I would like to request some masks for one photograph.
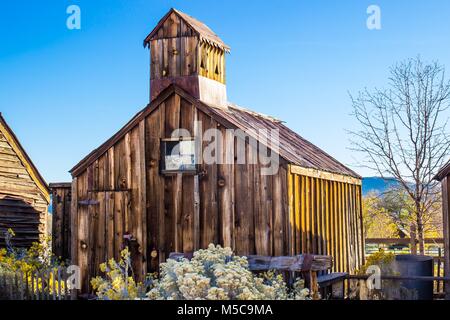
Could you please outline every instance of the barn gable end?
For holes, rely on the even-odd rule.
[[[8,229],[12,229],[16,235],[13,239],[14,245],[26,247],[30,246],[32,242],[39,241],[40,237],[47,232],[47,207],[49,203],[49,191],[45,182],[33,164],[13,132],[7,124],[3,117],[0,114],[0,245],[4,245],[4,241],[5,233]]]

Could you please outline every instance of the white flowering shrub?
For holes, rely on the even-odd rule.
[[[195,252],[192,260],[182,259],[178,261],[170,259],[161,265],[160,278],[154,279],[150,290],[147,294],[148,299],[181,300],[284,300],[289,299],[304,300],[309,299],[309,290],[304,288],[303,280],[298,280],[290,290],[284,281],[282,275],[277,275],[273,272],[268,272],[259,276],[254,274],[249,270],[247,259],[243,257],[235,256],[230,248],[224,248],[210,244],[208,249]]]

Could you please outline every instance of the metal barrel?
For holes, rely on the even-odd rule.
[[[400,274],[400,276],[422,276],[433,277],[433,258],[428,256],[408,255],[396,255],[396,264],[397,270]],[[417,299],[422,300],[433,300],[433,288],[434,284],[433,281],[415,280],[404,280],[401,282],[401,286],[409,290],[414,290],[417,295]]]

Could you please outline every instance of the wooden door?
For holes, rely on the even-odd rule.
[[[125,247],[130,246],[129,233],[131,221],[130,214],[130,195],[128,191],[93,191],[88,193],[88,200],[80,202],[80,205],[87,205],[87,211],[88,228],[87,239],[87,263],[88,279],[100,275],[99,265],[112,259],[119,261],[121,252]]]

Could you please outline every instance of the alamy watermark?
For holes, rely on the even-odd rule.
[[[367,268],[366,274],[370,275],[367,280],[366,283],[368,289],[371,290],[381,290],[382,285],[381,276],[381,268],[377,265],[372,265]]]
[[[278,173],[280,161],[279,155],[280,149],[279,131],[276,129],[250,129],[245,131],[240,129],[227,129],[223,131],[215,128],[211,128],[203,131],[201,121],[194,121],[195,132],[193,140],[195,151],[195,158],[196,164],[203,164],[212,165],[216,164],[261,165],[261,175],[275,175]],[[170,137],[174,140],[187,140],[192,138],[191,133],[186,129],[181,128],[173,131]],[[170,157],[176,157],[183,153],[180,149],[184,147],[181,144],[174,147],[171,151]],[[224,145],[225,139],[231,143],[228,145]]]
[[[367,19],[366,24],[368,29],[371,30],[381,30],[382,27],[381,22],[381,10],[380,6],[376,5],[370,5],[367,9],[367,13],[369,16]]]
[[[67,7],[66,12],[69,16],[68,16],[66,21],[66,25],[69,30],[80,30],[81,28],[81,10],[79,6],[77,5],[71,5]]]
[[[71,265],[67,267],[66,272],[68,276],[67,281],[67,285],[69,290],[80,290],[81,288],[81,278],[80,267],[77,265]]]

